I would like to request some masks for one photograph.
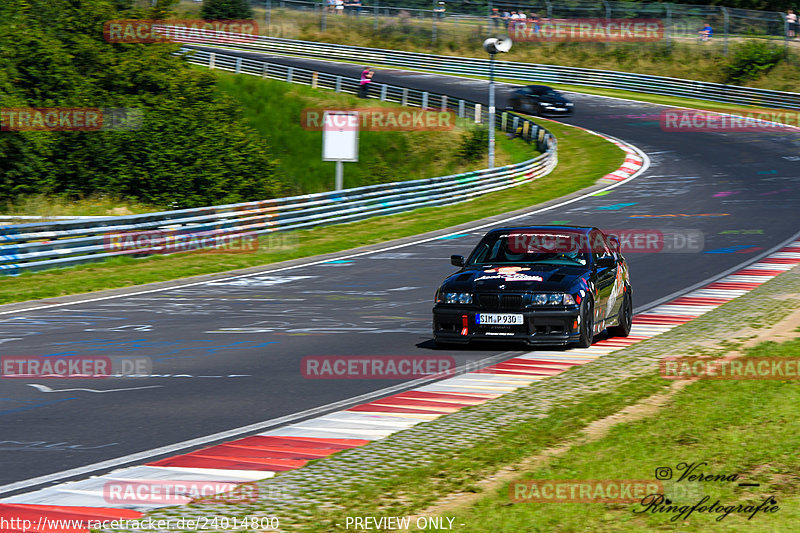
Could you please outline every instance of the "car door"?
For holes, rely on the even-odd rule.
[[[590,234],[590,241],[592,244],[592,253],[596,276],[595,280],[597,296],[595,304],[597,322],[612,317],[617,298],[614,293],[615,283],[617,276],[618,264],[615,256],[612,252],[603,234],[598,230],[592,230]],[[597,262],[604,257],[610,257],[615,259],[613,266],[607,267],[601,267]]]

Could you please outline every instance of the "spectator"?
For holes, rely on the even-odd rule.
[[[358,96],[361,98],[368,98],[369,86],[375,73],[369,67],[365,67],[361,74],[359,92]]]
[[[434,10],[435,16],[439,18],[444,18],[446,9],[444,1],[439,1],[436,8]]]
[[[509,31],[510,34],[514,32],[518,23],[519,23],[519,15],[516,11],[512,11],[511,14],[510,18]]]
[[[702,41],[708,41],[712,38],[713,30],[710,24],[706,22],[703,28],[698,32],[699,38]]]
[[[492,21],[494,29],[495,28],[499,28],[501,23],[501,16],[498,8],[492,8],[492,12],[490,17]]]
[[[527,15],[522,11],[519,12],[519,17],[518,24],[520,28],[524,30],[526,27]]]
[[[344,10],[344,0],[335,0],[336,4],[336,13],[338,14],[342,14]]]
[[[788,38],[795,38],[797,33],[797,23],[798,19],[797,16],[792,9],[789,9],[786,16],[786,20],[788,25]]]
[[[508,11],[504,11],[503,16],[503,20],[505,27],[505,28],[508,33],[511,17],[511,13]]]
[[[540,31],[541,25],[540,27],[541,21],[537,13],[532,13],[529,18],[530,18],[531,26],[533,30],[533,34],[538,37]]]

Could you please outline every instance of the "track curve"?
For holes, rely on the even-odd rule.
[[[438,283],[451,271],[448,255],[469,252],[484,230],[423,242],[409,243],[381,253],[157,292],[5,315],[0,318],[0,354],[5,355],[138,355],[153,358],[155,377],[104,380],[2,380],[0,486],[87,465],[308,410],[330,408],[330,404],[404,383],[386,380],[308,380],[300,374],[300,360],[307,355],[424,355],[434,353],[430,332],[431,299]],[[650,155],[651,166],[643,175],[608,192],[518,218],[514,224],[546,224],[558,221],[609,228],[688,228],[704,232],[706,254],[629,254],[637,308],[642,309],[672,294],[743,264],[792,237],[797,231],[800,202],[800,137],[793,133],[746,135],[739,133],[664,133],[652,117],[662,106],[572,93],[578,113],[565,121],[633,143]],[[379,70],[374,81],[436,91],[485,103],[486,82],[392,70]],[[355,76],[360,66],[270,56],[272,61]],[[446,353],[460,362],[488,357],[512,357],[514,353],[484,347]],[[265,57],[244,51],[243,56]]]

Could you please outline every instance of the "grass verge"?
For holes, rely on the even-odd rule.
[[[448,227],[532,205],[563,196],[594,184],[598,178],[617,168],[623,159],[623,152],[601,138],[561,124],[548,122],[546,126],[559,140],[559,165],[551,174],[531,183],[483,196],[477,199],[444,208],[425,208],[402,214],[346,224],[293,232],[290,246],[269,246],[270,240],[263,241],[257,252],[248,254],[220,254],[206,255],[189,253],[145,258],[117,258],[101,263],[35,273],[24,273],[19,276],[0,279],[0,304],[124,287],[197,275],[221,272],[344,250]]]
[[[739,381],[699,380],[675,395],[670,405],[653,417],[616,426],[601,440],[573,448],[545,467],[521,475],[518,479],[551,480],[566,479],[627,480],[654,479],[656,467],[670,468],[675,481],[682,473],[735,475],[739,478],[720,481],[683,481],[676,483],[670,505],[649,499],[632,504],[608,503],[510,503],[508,484],[469,508],[455,513],[456,523],[467,524],[459,531],[563,531],[646,531],[663,530],[732,532],[747,529],[762,531],[792,531],[800,515],[799,475],[800,460],[795,452],[800,424],[792,411],[800,398],[800,384],[796,381],[751,380]],[[766,342],[746,351],[745,357],[800,358],[800,339],[782,343]],[[774,499],[778,508],[775,512],[752,512],[754,508],[770,497]],[[741,487],[738,483],[758,483],[756,487]],[[699,502],[698,510],[688,511]],[[719,507],[710,508],[718,500]]]

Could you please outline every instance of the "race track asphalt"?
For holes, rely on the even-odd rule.
[[[448,261],[450,254],[467,254],[485,230],[481,229],[339,261],[155,292],[2,315],[0,319],[0,355],[144,356],[152,359],[154,377],[71,380],[43,379],[0,379],[0,494],[5,485],[320,407],[402,383],[390,380],[307,380],[301,373],[301,359],[311,355],[452,355],[461,363],[491,356],[512,357],[520,347],[489,345],[454,351],[434,351],[430,329],[431,300],[440,281],[455,270]],[[578,112],[565,121],[628,141],[649,155],[651,166],[643,175],[608,192],[515,220],[514,225],[565,223],[605,228],[684,229],[704,233],[703,252],[628,254],[637,310],[746,262],[792,237],[798,230],[800,199],[800,137],[795,133],[670,133],[660,130],[657,116],[662,106],[570,93]],[[379,68],[375,81],[434,91],[485,102],[486,82]],[[272,61],[355,76],[361,67],[310,60],[269,56]],[[497,107],[503,107],[506,87],[502,85]]]

